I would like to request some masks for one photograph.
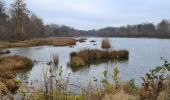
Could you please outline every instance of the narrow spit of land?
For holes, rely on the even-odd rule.
[[[65,46],[76,45],[76,39],[68,37],[67,38],[63,37],[51,37],[47,38],[42,38],[32,39],[20,41],[0,41],[0,48],[6,48],[21,47],[26,47],[41,46],[46,45],[61,46]]]

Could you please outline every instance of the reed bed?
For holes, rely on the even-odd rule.
[[[108,51],[104,51],[96,49],[84,49],[86,50],[81,50],[78,52],[72,52],[70,55],[70,66],[74,67],[78,67],[87,65],[95,63],[105,62],[115,60],[113,59],[120,60],[127,60],[129,56],[129,52],[127,50],[123,50],[117,51],[116,50],[110,51],[106,50]]]

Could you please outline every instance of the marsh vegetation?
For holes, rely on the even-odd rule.
[[[76,67],[89,66],[87,65],[98,63],[111,61],[118,60],[128,60],[129,56],[129,52],[126,50],[118,50],[120,51],[113,50],[109,50],[103,51],[105,50],[91,49],[84,49],[86,50],[81,50],[78,52],[72,52],[70,55],[70,66],[72,67]]]
[[[0,93],[1,97],[3,95],[7,95],[9,93],[16,93],[16,91],[20,88],[21,82],[20,80],[17,80],[16,76],[15,71],[19,70],[30,69],[32,68],[33,64],[32,60],[28,58],[19,56],[3,56],[5,57],[0,57]]]
[[[32,39],[20,41],[0,41],[0,48],[7,48],[22,47],[26,47],[41,46],[46,45],[61,46],[65,46],[76,45],[76,40],[73,38],[61,38],[63,37],[59,38],[52,37],[50,38],[42,38]]]
[[[108,38],[104,38],[102,41],[102,48],[107,49],[111,48],[111,44],[109,39]]]
[[[44,75],[44,84],[38,89],[33,89],[26,87],[23,89],[19,89],[19,86],[18,88],[19,90],[15,92],[22,99],[26,99],[28,98],[32,100],[38,99],[45,100],[95,100],[93,99],[100,100],[169,100],[170,95],[169,94],[170,90],[169,85],[170,87],[170,80],[167,74],[170,70],[170,64],[165,60],[164,59],[164,63],[162,66],[156,67],[153,69],[142,78],[143,82],[141,86],[136,85],[134,80],[133,79],[125,82],[122,81],[119,76],[120,74],[119,66],[115,65],[113,70],[112,73],[109,73],[108,70],[103,71],[103,80],[99,82],[103,85],[100,87],[98,87],[97,82],[98,81],[95,76],[92,79],[89,83],[88,87],[85,88],[78,85],[69,83],[69,78],[68,76],[66,80],[61,78],[62,72],[62,67],[58,67],[58,70],[49,70],[49,75],[45,74]],[[12,88],[8,88],[5,86],[8,86],[7,83],[0,82],[0,94],[1,92],[0,98],[3,99],[3,95],[6,95],[6,98],[11,98],[15,99],[14,95],[12,94],[13,93],[7,90]],[[71,93],[69,92],[69,88],[70,86],[79,88],[81,92],[79,93]],[[109,81],[108,78],[110,76],[112,77],[112,81]],[[50,69],[53,69],[54,65],[53,67],[52,65]],[[20,84],[20,86],[24,85],[25,84]],[[14,86],[11,83],[10,86]],[[29,91],[31,92],[26,92]]]

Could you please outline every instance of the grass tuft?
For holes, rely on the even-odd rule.
[[[102,47],[103,49],[107,49],[111,48],[111,44],[109,39],[107,38],[106,38],[102,40]]]

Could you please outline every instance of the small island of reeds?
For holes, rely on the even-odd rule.
[[[81,50],[78,52],[72,52],[70,55],[70,66],[73,67],[80,67],[92,64],[94,64],[98,63],[111,61],[116,60],[128,60],[129,56],[129,52],[126,50],[107,50],[103,51],[105,50],[91,49],[84,49],[86,50]]]
[[[104,38],[102,41],[102,44],[101,45],[103,49],[107,49],[111,48],[111,44],[109,39],[108,38]]]

